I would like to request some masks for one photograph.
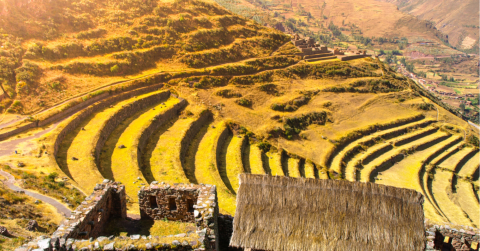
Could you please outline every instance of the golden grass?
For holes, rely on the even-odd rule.
[[[99,129],[104,127],[105,124],[112,115],[122,109],[122,106],[126,105],[140,99],[150,96],[163,91],[152,92],[148,94],[140,95],[135,98],[130,99],[117,103],[115,106],[107,108],[100,112],[93,114],[90,118],[85,120],[79,127],[65,138],[60,149],[58,156],[60,156],[59,162],[60,166],[64,165],[68,170],[72,177],[81,187],[86,193],[93,190],[95,184],[103,182],[103,177],[98,168],[94,157],[92,154],[100,133]],[[77,158],[79,160],[72,160],[73,157]]]
[[[146,250],[146,246],[148,243],[152,244],[152,240],[146,239],[147,240],[142,239],[136,240],[126,239],[119,237],[114,238],[116,239],[110,240],[104,240],[98,243],[102,247],[110,243],[115,242],[114,246],[116,250],[121,249],[127,247],[132,244],[139,250]],[[172,242],[176,240],[181,243],[184,241],[190,242],[197,241],[198,245],[193,248],[197,248],[201,245],[198,241],[199,237],[195,232],[187,237],[163,236],[161,236],[157,239],[156,237],[155,242],[157,243],[173,245]],[[76,242],[75,244],[78,249],[84,248],[94,244],[94,242],[85,241],[87,242]],[[158,246],[154,247],[160,249],[163,247],[159,244]]]
[[[448,217],[449,221],[456,224],[461,225],[473,226],[471,221],[466,217],[464,211],[451,200],[451,182],[452,172],[448,171],[443,171],[439,169],[436,169],[434,178],[432,184],[433,195],[443,213]]]
[[[460,206],[467,214],[476,226],[476,227],[480,226],[480,207],[475,195],[473,188],[472,183],[462,180],[458,180],[456,189],[455,198],[456,204]]]
[[[256,144],[251,144],[250,147],[250,158],[249,156],[251,172],[253,174],[266,174],[264,169],[263,166],[262,156],[262,152],[258,147]]]
[[[287,163],[288,161],[288,169],[289,177],[297,178],[301,177],[299,167],[300,160],[298,159],[289,157]]]
[[[147,111],[141,111],[141,115],[128,125],[128,127],[123,131],[118,139],[116,146],[111,157],[111,168],[114,180],[122,182],[125,186],[127,195],[130,199],[130,202],[134,203],[130,209],[137,212],[138,208],[138,192],[142,185],[148,184],[138,164],[136,155],[132,154],[137,151],[135,144],[142,135],[143,131],[139,130],[151,123],[155,116],[161,114],[172,107],[180,101],[176,98],[170,98],[162,104],[157,105]],[[123,144],[126,148],[121,149],[117,147]]]
[[[439,165],[440,168],[445,169],[452,171],[454,171],[459,161],[460,162],[461,161],[463,157],[472,151],[472,148],[466,147],[465,147],[441,163]]]
[[[183,183],[188,184],[190,182],[185,173],[180,158],[180,151],[182,138],[193,122],[196,121],[197,117],[190,117],[186,118],[181,118],[178,120],[168,129],[162,134],[157,142],[152,154],[150,161],[151,171],[154,179],[160,182],[165,182],[169,184],[178,183]]]
[[[233,192],[229,190],[229,189],[222,179],[218,170],[216,156],[217,146],[220,135],[226,130],[228,130],[224,122],[220,122],[214,126],[216,128],[209,127],[199,146],[199,149],[196,154],[195,165],[195,176],[199,184],[200,183],[216,185],[220,210],[234,216],[236,205],[236,198]]]
[[[404,145],[400,147],[395,147],[391,150],[387,152],[376,158],[372,161],[366,165],[364,167],[361,171],[360,181],[365,182],[369,182],[371,172],[379,165],[385,161],[387,161],[390,157],[401,153],[402,151],[418,145],[432,141],[447,134],[440,132],[438,132],[433,134],[426,136]],[[367,152],[371,151],[369,149]]]
[[[268,158],[270,170],[271,170],[271,175],[274,176],[284,176],[284,173],[282,167],[282,162],[281,158],[282,153],[280,153],[277,151],[271,151],[266,153],[267,158]]]
[[[423,120],[411,123],[386,130],[383,130],[363,137],[355,141],[354,141],[347,146],[335,156],[332,162],[330,169],[337,172],[337,173],[341,173],[341,163],[340,163],[344,155],[355,147],[363,142],[365,142],[375,138],[396,131],[408,128],[412,128],[424,123],[429,120],[434,121],[435,120],[428,119],[427,120]]]
[[[375,181],[375,183],[416,190],[423,193],[421,183],[427,186],[426,178],[428,178],[428,174],[424,175],[425,180],[419,180],[419,173],[424,163],[425,158],[445,146],[457,140],[459,137],[452,137],[425,150],[414,153],[396,164],[389,169],[383,172],[379,176],[379,180]],[[434,222],[443,222],[447,220],[436,212],[434,207],[429,200],[425,200],[424,207],[426,217]],[[428,193],[423,195],[428,196]],[[403,177],[400,180],[399,177]]]
[[[229,182],[230,180],[231,185],[235,192],[238,191],[239,183],[238,179],[238,175],[245,172],[242,162],[242,147],[246,138],[242,136],[238,135],[234,135],[230,142],[227,149],[226,158],[226,172]]]
[[[310,161],[306,161],[305,164],[305,178],[315,178],[315,166]]]
[[[195,231],[196,229],[196,224],[194,223],[180,222],[176,221],[172,221],[156,220],[153,225],[150,229],[150,235],[155,236],[160,236],[175,235],[179,234],[186,233],[189,231]]]
[[[458,174],[458,176],[466,178],[469,177],[469,178],[473,178],[473,175],[478,168],[480,164],[480,152],[478,152],[466,163],[465,163],[459,171]]]

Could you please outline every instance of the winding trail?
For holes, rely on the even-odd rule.
[[[42,201],[51,205],[56,208],[58,212],[66,217],[70,217],[71,213],[71,210],[61,203],[54,199],[50,197],[43,195],[27,190],[24,189],[15,185],[15,178],[9,173],[2,170],[0,170],[0,175],[1,175],[7,178],[8,179],[2,182],[10,189],[17,192],[23,192],[27,195],[34,198]]]
[[[2,157],[14,154],[14,152],[19,144],[26,142],[30,140],[38,138],[48,133],[56,128],[59,123],[63,121],[63,119],[62,119],[49,126],[45,129],[41,131],[37,132],[30,136],[23,138],[19,138],[11,140],[5,141],[0,141],[0,157]]]

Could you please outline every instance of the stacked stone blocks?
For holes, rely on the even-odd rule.
[[[139,199],[141,218],[159,220],[164,219],[178,221],[195,223],[197,227],[197,232],[200,237],[199,241],[204,244],[204,249],[200,248],[194,250],[218,250],[218,225],[217,220],[219,213],[217,201],[216,187],[211,185],[179,184],[170,185],[163,183],[153,182],[149,187],[143,187],[139,192]]]

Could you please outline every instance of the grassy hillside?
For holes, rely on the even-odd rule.
[[[0,42],[2,46],[0,50],[0,81],[9,98],[2,100],[0,108],[11,113],[31,113],[76,95],[116,81],[141,77],[157,72],[181,72],[197,68],[229,63],[255,57],[268,55],[286,42],[287,37],[273,30],[269,30],[258,24],[235,15],[214,3],[185,0],[168,2],[132,0],[124,1],[73,1],[56,0],[48,2],[38,1],[0,1],[0,8],[4,11],[0,25]]]
[[[420,1],[418,0],[383,0],[381,1],[395,3],[401,11],[415,16],[423,20],[432,21],[437,29],[448,35],[448,40],[451,45],[468,52],[474,52],[478,53],[478,30],[479,18],[478,14],[479,6],[479,2],[474,0],[465,1],[437,0]]]
[[[300,60],[288,36],[232,14],[217,4],[199,1],[147,2],[152,5],[143,13],[132,1],[124,11],[115,12],[114,18],[109,19],[108,7],[123,8],[119,1],[97,2],[97,10],[107,9],[103,12],[89,12],[95,25],[83,31],[67,33],[73,26],[61,25],[67,35],[49,39],[31,36],[18,43],[20,58],[13,80],[6,80],[4,86],[21,85],[23,77],[38,77],[38,81],[25,82],[28,92],[19,91],[11,94],[22,103],[15,106],[19,112],[39,109],[32,100],[42,98],[49,105],[114,81],[154,74],[146,79],[130,81],[101,90],[91,91],[76,101],[60,107],[80,107],[85,99],[95,96],[98,100],[56,125],[51,132],[17,147],[20,154],[4,157],[0,161],[21,162],[28,168],[47,173],[56,172],[87,194],[103,178],[121,181],[126,185],[129,213],[138,213],[135,195],[139,188],[154,181],[170,183],[206,183],[216,185],[221,213],[234,215],[238,185],[237,175],[241,172],[322,179],[345,179],[356,182],[372,182],[414,189],[426,195],[425,214],[432,222],[450,222],[480,227],[478,219],[471,215],[476,207],[466,207],[478,192],[478,170],[472,154],[444,156],[446,150],[456,151],[465,148],[470,152],[478,149],[477,133],[465,122],[428,99],[417,84],[398,73],[379,60],[365,58],[344,62],[333,60],[310,63]],[[60,91],[40,93],[47,77],[61,76]],[[74,10],[73,2],[82,7],[87,1],[68,1],[59,14]],[[16,136],[21,139],[31,132]],[[51,114],[46,112],[35,118]]]

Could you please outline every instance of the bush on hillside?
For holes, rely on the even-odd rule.
[[[215,91],[215,95],[220,96],[225,98],[242,97],[242,95],[240,93],[236,92],[233,90],[227,89],[223,89],[225,90],[220,90],[216,92]]]
[[[235,102],[236,104],[246,107],[250,107],[252,105],[252,101],[248,99],[242,98],[241,99],[237,99]]]
[[[273,79],[272,80],[273,74],[273,72],[264,72],[259,74],[247,76],[243,76],[233,77],[230,81],[229,83],[233,84],[246,85],[251,85],[257,83],[267,82],[271,82]]]

